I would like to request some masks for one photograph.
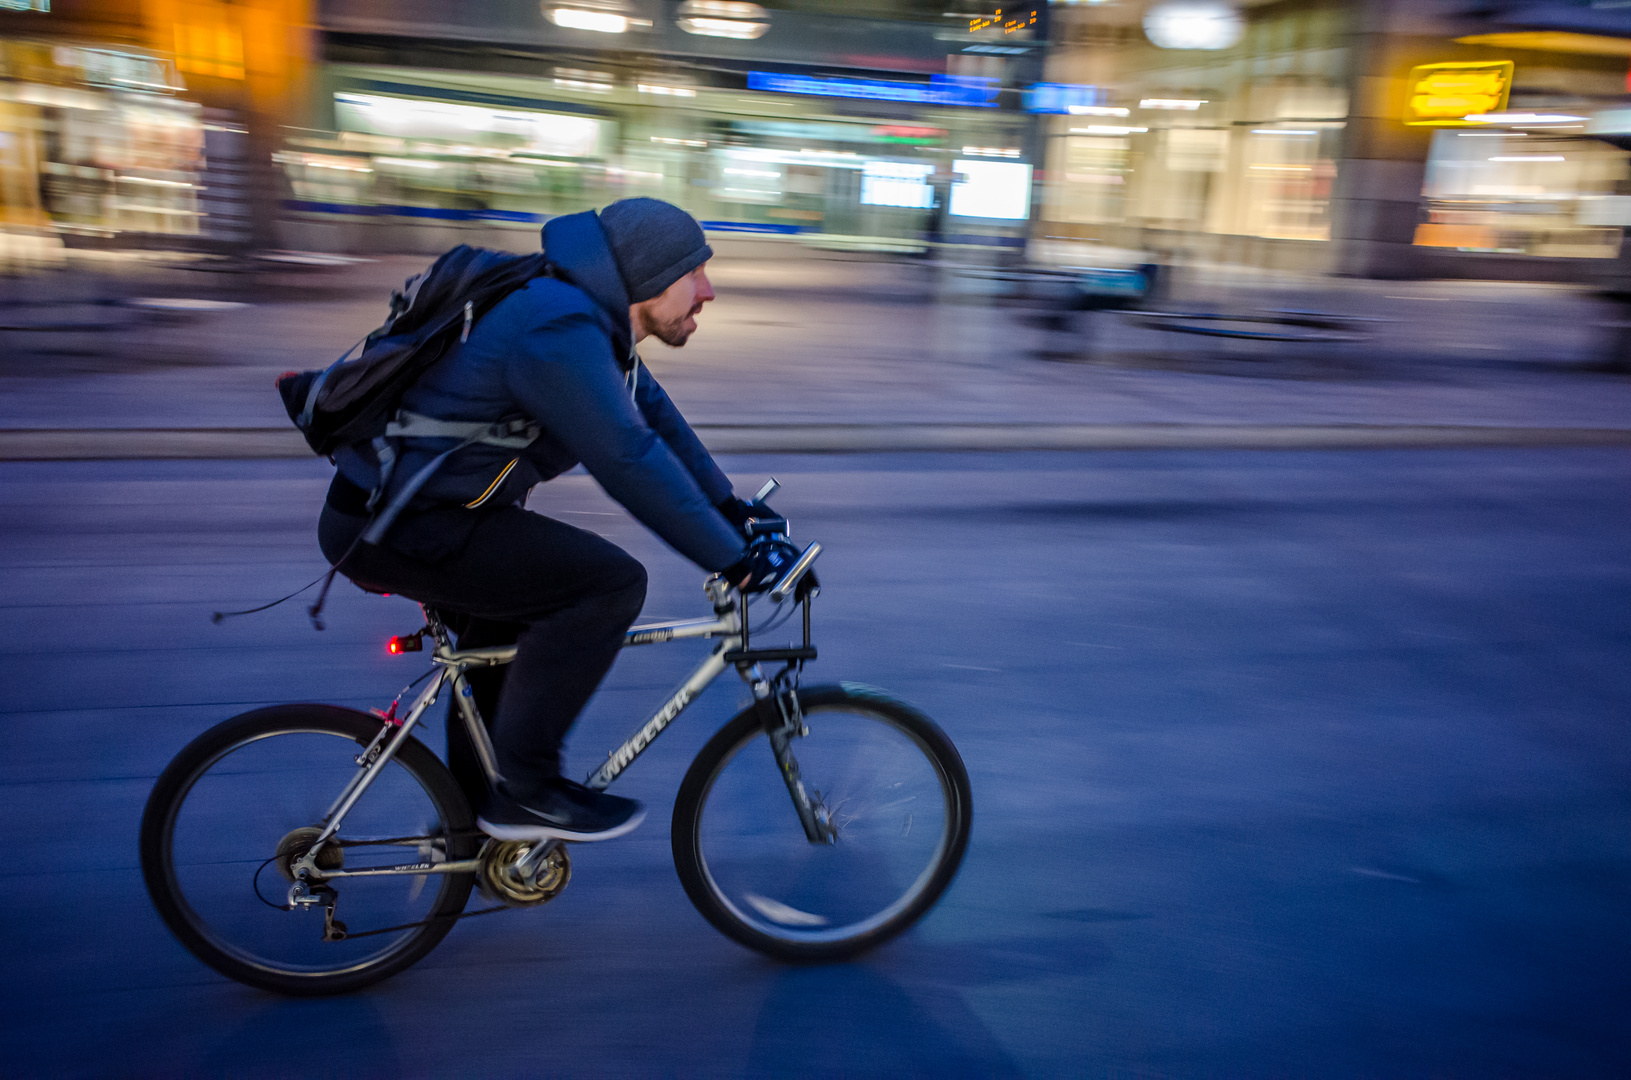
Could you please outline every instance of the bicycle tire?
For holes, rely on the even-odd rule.
[[[148,892],[163,921],[188,950],[219,973],[251,986],[293,996],[318,996],[351,992],[394,975],[421,959],[445,937],[465,905],[475,879],[472,873],[389,879],[395,881],[438,881],[437,892],[428,906],[428,922],[410,928],[372,955],[330,971],[276,963],[228,940],[196,911],[177,873],[175,833],[189,796],[213,768],[237,752],[289,734],[334,736],[357,747],[366,747],[380,731],[381,721],[373,715],[335,706],[306,704],[265,707],[222,722],[189,743],[161,773],[146,804],[140,830],[141,865]],[[430,829],[441,828],[442,853],[447,860],[472,858],[479,847],[473,811],[446,767],[424,744],[411,737],[402,744],[387,771],[400,766],[423,793],[438,818]],[[230,872],[245,875],[243,903],[256,906],[266,864],[262,864],[251,884],[247,877],[247,862]],[[307,819],[290,818],[299,825],[312,825],[323,815],[326,802],[312,806]],[[287,886],[276,871],[267,871],[275,895]],[[361,808],[385,784],[378,782],[356,805]],[[355,771],[353,749],[341,760]],[[388,880],[352,878],[348,882]],[[289,912],[287,918],[301,918],[302,913]]]
[[[802,768],[823,734],[824,713],[862,717],[904,737],[895,741],[903,766],[915,751],[932,772],[943,802],[941,832],[936,847],[907,891],[879,912],[846,925],[780,925],[771,916],[756,917],[734,901],[711,868],[704,835],[709,827],[709,801],[725,771],[742,758],[742,751],[765,737],[757,712],[752,706],[735,716],[704,745],[687,771],[676,799],[671,836],[675,866],[689,899],[709,923],[736,942],[783,961],[808,963],[842,960],[876,947],[912,926],[935,904],[953,880],[965,852],[972,823],[972,795],[966,769],[949,737],[925,715],[878,689],[849,683],[800,689],[797,696],[812,734],[793,743]],[[760,792],[771,807],[770,783],[781,790],[775,825],[781,835],[770,843],[787,844],[790,859],[823,858],[824,847],[808,844],[766,743],[762,770],[769,778]],[[773,898],[744,896],[762,912],[793,911]],[[821,770],[805,769],[805,780],[815,790],[822,786]],[[794,911],[794,916],[806,923],[820,917]],[[843,828],[832,850],[846,842]]]

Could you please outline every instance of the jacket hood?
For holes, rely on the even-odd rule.
[[[542,230],[542,244],[546,257],[568,281],[590,297],[611,319],[620,354],[628,351],[632,339],[628,292],[596,212],[591,210],[554,218],[546,222]]]

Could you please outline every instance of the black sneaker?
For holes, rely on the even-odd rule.
[[[587,788],[559,778],[519,798],[502,789],[493,792],[477,821],[478,827],[489,836],[504,840],[532,840],[555,839],[578,842],[613,839],[632,831],[644,821],[645,813],[639,802]]]

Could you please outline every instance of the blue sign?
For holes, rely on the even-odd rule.
[[[932,75],[930,84],[822,77],[768,72],[749,72],[748,89],[772,92],[947,106],[996,107],[1000,85],[998,80]]]
[[[1107,96],[1103,88],[1090,85],[1072,84],[1038,83],[1026,89],[1023,106],[1026,112],[1066,114],[1072,106],[1100,106],[1105,103]]]

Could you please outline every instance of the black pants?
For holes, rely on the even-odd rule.
[[[448,621],[462,649],[517,643],[517,658],[507,667],[474,671],[469,676],[477,706],[490,725],[498,766],[510,787],[521,794],[561,772],[561,747],[566,733],[610,667],[645,599],[646,575],[643,565],[616,546],[593,534],[515,506],[482,512],[471,529],[471,510],[434,511],[397,525],[419,533],[435,530],[437,514],[470,535],[457,552],[430,563],[404,554],[386,542],[378,546],[352,543],[366,522],[327,505],[324,509],[318,533],[322,549],[331,562],[344,558],[339,570],[365,589],[402,595],[436,608]],[[449,707],[449,764],[465,791],[478,799],[486,788],[457,708]]]

